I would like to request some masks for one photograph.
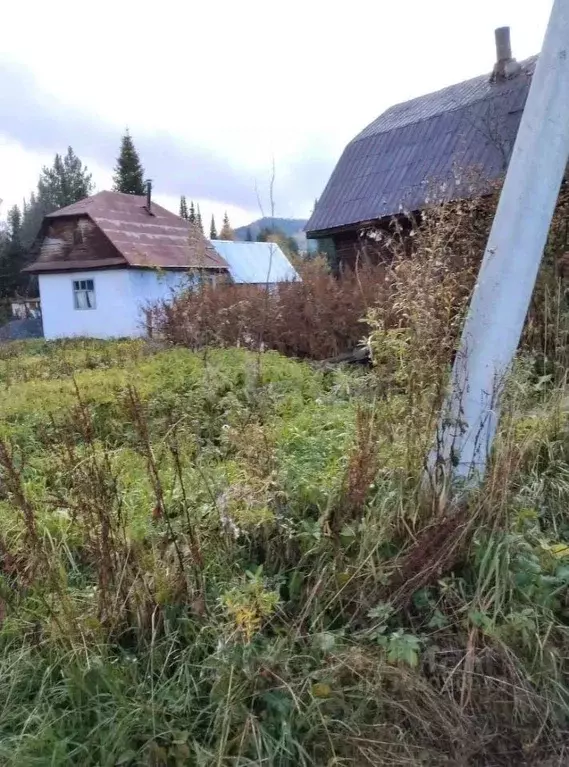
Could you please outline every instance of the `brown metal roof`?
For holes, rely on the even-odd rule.
[[[227,270],[227,264],[197,227],[155,203],[151,204],[151,214],[146,207],[146,197],[104,191],[47,215],[45,221],[65,217],[88,216],[112,244],[130,267],[176,268],[180,269],[193,268]],[[56,264],[50,265],[37,261],[29,268],[30,272],[57,269]],[[97,262],[91,261],[91,266],[97,266]]]

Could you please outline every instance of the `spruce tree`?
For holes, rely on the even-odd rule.
[[[217,240],[218,238],[214,215],[212,214],[210,229],[210,239],[213,240]]]
[[[38,232],[42,222],[43,216],[43,210],[39,203],[36,192],[31,192],[28,200],[24,199],[23,204],[22,225],[21,238],[23,243],[26,248],[32,244]]]
[[[12,242],[16,243],[20,241],[21,237],[22,216],[18,206],[14,205],[8,212],[7,218],[9,235]]]
[[[91,195],[94,188],[91,175],[70,146],[64,157],[56,153],[52,167],[43,166],[38,183],[37,203],[41,210],[42,216],[59,209],[65,207]]]
[[[199,229],[202,234],[204,233],[202,218],[200,210],[199,203],[197,206],[196,223]]]
[[[0,257],[0,297],[11,298],[25,290],[25,285],[30,279],[21,272],[26,263],[26,252],[22,244],[21,237],[22,216],[18,206],[14,206],[7,214],[8,228],[7,237],[3,237],[3,245]]]
[[[179,216],[184,220],[188,220],[188,211],[186,199],[184,195],[183,194],[180,198]]]
[[[139,156],[129,132],[127,128],[125,135],[122,137],[120,152],[115,169],[113,191],[136,195],[145,195],[144,174],[144,170],[141,164]]]
[[[24,201],[22,211],[15,205],[7,214],[8,231],[3,234],[0,258],[0,293],[6,296],[27,292],[30,285],[30,277],[21,273],[22,268],[28,264],[31,257],[30,248],[37,235],[45,215],[68,206],[93,194],[94,188],[91,174],[70,146],[64,155],[56,154],[52,165],[43,167],[38,180],[37,191],[31,193],[29,199]]]
[[[39,177],[36,192],[32,192],[28,200],[24,202],[21,218],[21,240],[23,247],[27,250],[35,239],[44,216],[50,213],[79,201],[93,194],[94,188],[91,174],[74,152],[69,146],[64,157],[56,153],[52,166],[44,166]]]
[[[188,219],[190,223],[195,224],[196,224],[196,215],[195,208],[193,200],[190,203]]]
[[[222,228],[219,234],[219,240],[235,240],[235,235],[230,225],[229,218],[227,212],[225,212],[223,220]]]

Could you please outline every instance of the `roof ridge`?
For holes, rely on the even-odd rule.
[[[374,136],[386,135],[391,132],[399,130],[406,126],[401,124],[385,128],[384,130],[379,130],[371,134],[364,135],[366,128],[349,143],[353,144],[366,139],[373,135]],[[418,125],[438,117],[440,113],[426,115],[416,119],[410,120],[407,125]],[[454,106],[444,111],[445,114],[451,114],[457,111],[465,109],[467,105],[458,103]],[[468,107],[479,103],[489,101],[489,99],[482,96],[468,103]],[[503,94],[496,94],[493,98],[496,98]],[[384,113],[380,116],[383,116],[387,113]],[[401,102],[403,104],[408,102]]]
[[[418,107],[422,103],[426,104],[430,101],[440,97],[447,92],[457,91],[461,88],[478,84],[491,83],[491,73],[485,73],[435,90],[392,105],[381,113],[353,138],[349,144],[353,144],[372,135],[382,135],[410,124],[418,124],[442,112],[449,113],[465,107],[466,103],[457,102],[454,106],[448,109],[441,109],[433,114],[426,115],[414,119],[410,116],[409,120],[405,123],[403,115],[397,124],[376,130],[371,133],[370,128],[381,120],[390,118],[397,114],[397,110],[407,106],[410,112],[413,107]],[[539,53],[524,59],[520,62],[521,70],[516,76],[499,84],[500,91],[496,91],[495,96],[503,95],[506,86],[515,87],[522,76],[533,76],[533,72],[527,70],[538,59]],[[488,94],[482,94],[467,103],[470,105],[488,100]]]

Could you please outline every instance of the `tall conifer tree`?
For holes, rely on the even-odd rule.
[[[139,156],[129,132],[128,128],[121,141],[120,153],[115,168],[113,191],[136,195],[144,195],[146,191],[144,181],[144,171]]]

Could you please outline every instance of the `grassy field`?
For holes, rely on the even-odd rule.
[[[257,355],[239,350],[160,349],[141,342],[28,342],[0,346],[0,765],[117,765],[249,765],[549,765],[565,763],[569,716],[569,515],[569,434],[562,387],[551,391],[522,363],[511,390],[496,455],[487,482],[464,509],[444,510],[442,496],[427,504],[420,494],[421,465],[431,434],[428,401],[417,396],[396,339],[384,350],[391,363],[373,372],[322,369],[272,354]]]

